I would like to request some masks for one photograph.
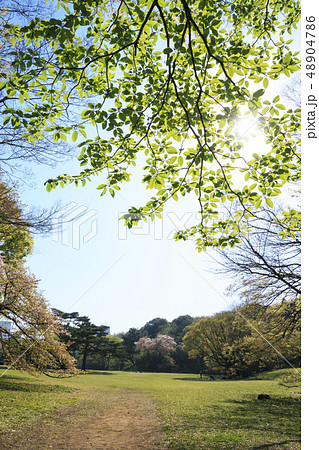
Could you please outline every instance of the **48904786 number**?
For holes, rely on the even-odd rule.
[[[315,16],[310,16],[306,18],[306,72],[306,76],[312,79],[315,75],[316,63],[315,65],[316,60],[315,55],[315,36],[316,38],[315,32],[316,28],[315,21]]]

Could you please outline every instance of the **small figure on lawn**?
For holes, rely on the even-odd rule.
[[[203,370],[201,370],[199,371],[200,379],[202,379],[203,374]]]

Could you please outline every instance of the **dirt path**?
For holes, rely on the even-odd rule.
[[[25,449],[29,450],[58,449],[106,449],[110,450],[123,449],[164,449],[168,448],[165,442],[165,434],[161,430],[155,405],[147,395],[139,391],[123,390],[109,392],[93,391],[88,392],[89,399],[75,405],[70,406],[54,413],[47,415],[45,419],[35,421],[30,425],[22,429],[0,435],[0,449]]]

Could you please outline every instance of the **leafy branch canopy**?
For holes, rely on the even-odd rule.
[[[28,141],[33,144],[49,135],[58,142],[69,137],[79,145],[81,172],[75,175],[64,174],[47,181],[47,190],[73,182],[82,185],[93,176],[105,171],[107,182],[97,187],[103,196],[108,191],[113,197],[123,181],[130,181],[129,167],[136,164],[139,154],[145,162],[143,181],[154,193],[144,206],[130,208],[124,219],[129,227],[148,217],[160,216],[167,201],[195,193],[198,200],[201,217],[200,223],[177,233],[176,239],[186,239],[192,235],[196,236],[198,250],[211,246],[235,245],[239,240],[237,227],[241,220],[255,214],[265,203],[271,208],[273,204],[272,197],[279,195],[284,184],[298,181],[300,173],[299,141],[295,138],[300,125],[300,109],[286,109],[277,95],[271,102],[265,94],[270,80],[276,80],[283,75],[288,77],[299,69],[298,53],[293,53],[289,46],[292,32],[300,18],[300,3],[294,0],[238,0],[234,2],[226,0],[147,0],[114,2],[107,0],[61,0],[56,3],[60,9],[56,17],[48,20],[34,19],[25,27],[11,26],[16,42],[26,41],[24,51],[16,51],[13,74],[1,74],[0,89],[4,93],[3,124],[9,122],[16,127],[23,125]],[[250,113],[264,134],[267,150],[245,158],[244,139],[236,130],[239,119]],[[233,202],[239,205],[231,218],[222,219],[219,206],[226,202]],[[77,98],[87,98],[87,106],[81,111],[74,111]],[[90,124],[95,127],[95,137],[88,137],[87,128]],[[242,183],[235,182],[233,173],[242,172]],[[51,50],[42,55],[41,48],[49,44]],[[74,114],[78,112],[78,119],[74,122]]]

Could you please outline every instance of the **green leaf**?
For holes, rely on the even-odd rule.
[[[271,199],[267,197],[265,200],[267,205],[271,208],[273,208],[273,203]]]
[[[255,93],[254,91],[253,97],[257,99],[257,98],[261,97],[264,93],[265,92],[264,89],[261,89],[257,90]]]
[[[289,65],[289,64],[291,60],[291,55],[292,54],[288,53],[284,56],[283,61],[283,62],[285,65]]]
[[[78,131],[76,130],[74,130],[72,134],[72,141],[75,142],[77,140],[78,136]]]

